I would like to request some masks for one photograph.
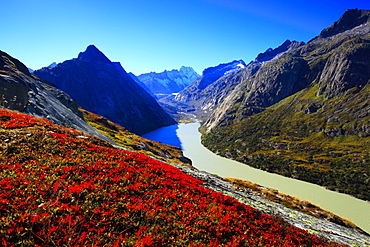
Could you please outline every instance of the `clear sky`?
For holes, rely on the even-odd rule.
[[[275,48],[287,39],[306,42],[319,34],[321,30],[331,25],[349,8],[370,9],[370,0],[314,0],[310,1],[290,0],[273,1],[269,0],[0,0],[1,12],[1,26],[0,49],[23,62],[32,69],[37,69],[55,62],[60,62],[77,57],[79,52],[84,51],[88,45],[95,44],[111,61],[119,61],[126,70],[137,75],[152,71],[159,72],[191,65],[199,74],[206,68],[238,59],[242,59],[247,63],[254,59],[258,53],[263,52],[270,47]]]

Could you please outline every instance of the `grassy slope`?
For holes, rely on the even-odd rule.
[[[369,182],[370,170],[370,136],[362,130],[363,126],[367,126],[370,120],[370,116],[361,117],[362,111],[366,111],[369,98],[370,85],[365,86],[361,91],[355,94],[346,94],[330,99],[324,99],[316,96],[317,86],[313,86],[285,99],[278,103],[268,108],[263,112],[249,117],[235,125],[222,128],[214,129],[203,137],[203,143],[213,151],[230,158],[232,158],[258,168],[322,185],[331,189],[350,194],[362,199],[370,200]],[[315,105],[321,105],[317,112],[305,113],[304,109]],[[340,133],[340,131],[345,132],[337,137],[331,133]]]
[[[85,121],[93,127],[105,135],[109,137],[114,141],[121,146],[130,150],[152,156],[164,161],[172,163],[180,164],[190,166],[190,160],[186,159],[183,155],[181,149],[173,146],[164,144],[146,139],[132,133],[128,131],[123,127],[100,116],[82,109],[80,110],[83,114]]]
[[[67,129],[54,125],[47,121],[0,109],[0,134],[2,141],[0,151],[0,243],[4,246],[22,245],[27,246],[85,246],[89,245],[146,246],[160,245],[173,246],[235,246],[239,244],[245,246],[338,246],[334,243],[329,243],[297,228],[292,227],[280,218],[267,216],[229,197],[202,187],[202,182],[167,164],[152,159],[145,155],[116,149],[105,142],[77,131]]]

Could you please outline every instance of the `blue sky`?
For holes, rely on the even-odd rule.
[[[370,0],[333,1],[319,0],[308,1],[290,0],[273,1],[268,0],[69,0],[0,0],[2,33],[0,39],[0,49],[23,62],[32,69],[37,69],[55,62],[60,62],[77,57],[79,52],[84,51],[88,45],[95,44],[111,61],[119,61],[127,71],[139,74],[154,71],[159,72],[191,65],[200,74],[205,68],[238,59],[242,59],[247,63],[255,58],[257,54],[264,51],[270,47],[275,48],[287,39],[307,42],[333,23],[348,9],[356,8],[363,9],[370,9]]]

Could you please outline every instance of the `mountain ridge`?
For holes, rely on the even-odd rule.
[[[241,60],[235,60],[229,63],[221,64],[217,66],[208,68],[204,70],[203,75],[182,91],[171,100],[166,99],[159,102],[166,104],[178,104],[178,111],[182,111],[185,112],[190,110],[192,114],[194,114],[201,119],[207,119],[212,116],[212,112],[217,108],[221,109],[224,107],[218,107],[218,105],[229,101],[228,92],[233,91],[242,82],[254,76],[264,64],[271,60],[272,60],[290,50],[303,45],[305,43],[287,40],[275,49],[269,48],[265,52],[258,54],[256,58],[248,64],[246,64]],[[218,113],[217,118],[219,118],[223,115]],[[216,71],[221,70],[220,73]]]
[[[365,200],[370,200],[368,192],[369,181],[367,177],[370,171],[366,165],[369,161],[369,145],[370,127],[368,123],[370,109],[369,104],[370,64],[368,58],[370,54],[370,23],[361,21],[359,25],[351,29],[343,28],[341,32],[325,38],[318,36],[306,44],[288,51],[266,63],[250,78],[239,83],[217,107],[203,125],[203,144],[214,152],[258,168],[318,184],[334,190],[350,194]],[[363,11],[359,16],[363,19],[369,18],[370,11]],[[353,11],[349,10],[342,16],[346,16]]]
[[[177,93],[183,89],[200,76],[195,72],[193,68],[183,66],[179,69],[167,70],[159,73],[155,72],[145,73],[138,76],[138,79],[148,87],[150,91],[156,94],[166,94]]]
[[[87,110],[105,117],[137,134],[143,134],[164,126],[177,123],[159,106],[156,100],[133,80],[122,67],[112,62],[99,50],[94,45],[90,45],[84,52],[79,53],[78,57],[64,62],[53,68],[43,68],[33,73],[53,83],[63,90],[70,94],[83,108]]]

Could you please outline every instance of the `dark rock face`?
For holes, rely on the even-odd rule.
[[[84,52],[80,53],[78,58],[66,61],[53,68],[44,68],[33,73],[53,83],[59,88],[65,91],[85,109],[105,117],[112,121],[117,123],[126,128],[130,131],[137,134],[143,134],[164,126],[176,123],[159,105],[153,97],[152,97],[130,77],[122,67],[113,63],[100,51],[95,46],[91,45]]]
[[[11,109],[20,111],[24,110],[28,102],[28,98],[29,84],[27,81],[28,77],[31,76],[26,67],[21,63],[4,52],[0,51],[0,86],[0,106]]]
[[[4,52],[0,51],[0,106],[8,109],[21,111],[32,115],[44,118],[56,124],[67,127],[77,129],[86,133],[97,136],[113,143],[110,139],[94,129],[83,120],[82,114],[78,109],[78,105],[75,101],[71,99],[69,95],[58,89],[52,84],[34,75],[30,74],[26,66],[19,61]]]
[[[326,38],[343,32],[351,29],[357,26],[370,22],[370,10],[363,10],[354,9],[350,10],[347,10],[342,16],[339,20],[329,27],[325,29],[320,33],[319,37],[322,38]]]
[[[356,87],[360,87],[360,88],[369,83],[370,79],[370,65],[369,61],[370,53],[370,43],[360,44],[349,50],[345,50],[330,57],[326,63],[319,78],[319,95],[323,94],[327,98],[331,98],[352,88]]]

